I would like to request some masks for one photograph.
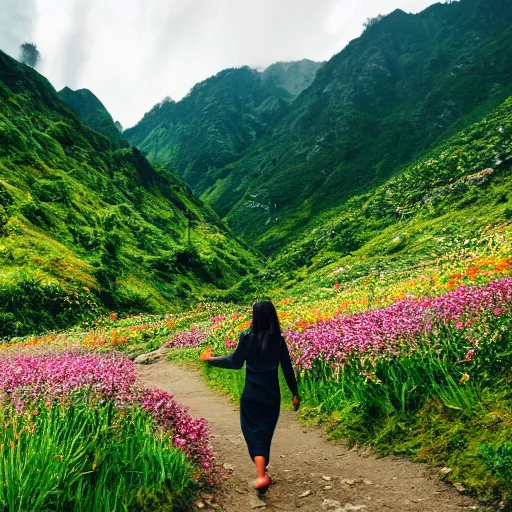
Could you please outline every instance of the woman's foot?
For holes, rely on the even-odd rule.
[[[268,489],[272,482],[271,478],[267,475],[263,476],[265,477],[261,477],[257,478],[254,484],[254,488],[259,492],[264,492]]]

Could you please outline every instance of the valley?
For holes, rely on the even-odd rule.
[[[0,512],[20,511],[237,510],[498,511],[512,510],[512,47],[512,4],[507,0],[464,0],[435,4],[413,15],[398,9],[368,21],[362,34],[325,62],[308,59],[278,62],[266,67],[232,66],[198,83],[179,101],[167,97],[152,107],[136,125],[125,130],[92,89],[65,87],[58,91],[40,72],[0,51],[0,417],[3,454],[0,469]],[[252,303],[272,299],[297,377],[302,404],[296,420],[284,376],[280,375],[282,407],[270,469],[276,481],[264,499],[256,497],[248,482],[253,469],[239,431],[237,405],[245,386],[245,373],[209,367],[200,360],[207,350],[227,355],[252,323]]]

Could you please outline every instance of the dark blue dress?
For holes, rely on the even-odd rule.
[[[241,334],[237,348],[231,354],[208,361],[210,365],[228,369],[241,369],[246,362],[246,381],[240,404],[240,417],[242,431],[252,460],[256,456],[264,456],[268,463],[270,459],[270,450],[273,434],[279,417],[281,397],[278,374],[278,368],[280,363],[290,391],[294,396],[298,394],[297,384],[288,349],[284,338],[271,340],[263,353],[260,345],[251,333],[247,331]]]

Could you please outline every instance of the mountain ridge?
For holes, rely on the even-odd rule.
[[[480,119],[499,105],[512,91],[512,67],[507,56],[512,43],[512,9],[509,1],[483,2],[475,0],[461,0],[461,3],[435,4],[417,15],[396,11],[368,28],[360,38],[354,40],[319,69],[313,82],[293,103],[288,112],[266,136],[248,149],[239,161],[232,163],[222,176],[203,196],[221,216],[226,218],[235,231],[268,254],[274,253],[301,233],[320,212],[337,207],[354,194],[375,186],[451,134],[454,126],[463,126]]]
[[[153,107],[136,126],[125,131],[124,136],[134,145],[140,148],[151,161],[165,165],[174,170],[187,181],[195,192],[201,193],[218,179],[219,170],[234,161],[255,141],[261,138],[274,123],[283,116],[298,93],[310,84],[316,71],[322,64],[311,61],[301,61],[294,63],[277,63],[260,72],[247,66],[226,69],[195,85],[181,101],[163,101]]]
[[[106,310],[129,311],[166,311],[229,287],[255,268],[261,258],[255,252],[239,244],[213,210],[192,194],[189,187],[166,169],[151,166],[138,150],[127,147],[116,148],[108,138],[89,128],[62,102],[49,82],[34,70],[0,52],[0,337],[64,327],[82,320],[87,320]]]
[[[128,142],[123,138],[112,117],[106,108],[93,92],[87,89],[72,90],[68,87],[65,87],[57,93],[59,97],[82,121],[86,125],[110,139],[116,147],[124,147],[128,146]]]
[[[325,63],[323,62],[318,62],[307,59],[303,59],[298,61],[279,61],[267,67],[261,72],[263,80],[271,83],[275,86],[280,87],[286,90],[295,98],[303,91],[309,87],[313,81],[319,68]]]

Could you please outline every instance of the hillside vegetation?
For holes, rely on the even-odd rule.
[[[128,147],[127,141],[123,138],[112,117],[108,111],[98,98],[90,91],[86,89],[82,89],[74,91],[67,87],[58,92],[59,97],[87,126],[109,138],[113,142],[116,147]]]
[[[272,262],[266,276],[269,282],[277,283],[281,286],[306,289],[313,283],[331,286],[335,283],[351,283],[354,277],[376,274],[387,269],[407,268],[422,262],[432,261],[478,240],[486,230],[500,225],[507,226],[512,220],[512,96],[490,115],[462,131],[370,193],[353,196],[339,209],[326,212],[316,219],[315,227],[300,240],[287,245]]]
[[[319,64],[309,61],[302,61],[297,63],[277,63],[261,73],[248,67],[225,70],[196,85],[185,98],[178,102],[168,99],[153,107],[136,126],[123,132],[126,138],[146,154],[150,161],[165,165],[182,176],[195,192],[201,193],[226,175],[224,167],[234,161],[238,160],[245,150],[265,135],[289,109],[289,105],[295,96],[312,82]]]
[[[236,232],[268,254],[276,253],[294,239],[299,239],[310,230],[321,213],[344,204],[352,196],[367,192],[470,123],[480,120],[512,94],[512,62],[509,57],[512,44],[512,4],[507,1],[462,0],[448,4],[437,4],[416,15],[396,11],[369,27],[362,35],[320,68],[312,85],[295,100],[286,114],[262,139],[251,145],[238,161],[231,164],[218,174],[219,179],[203,196],[221,216],[225,217]]]
[[[114,148],[110,140],[84,126],[59,99],[49,82],[32,69],[0,53],[0,336],[52,329],[94,316],[104,308],[137,311],[157,311],[198,299],[208,290],[230,287],[254,268],[256,257],[234,240],[214,212],[191,194],[189,188],[165,169],[153,168],[139,152],[128,147]]]

